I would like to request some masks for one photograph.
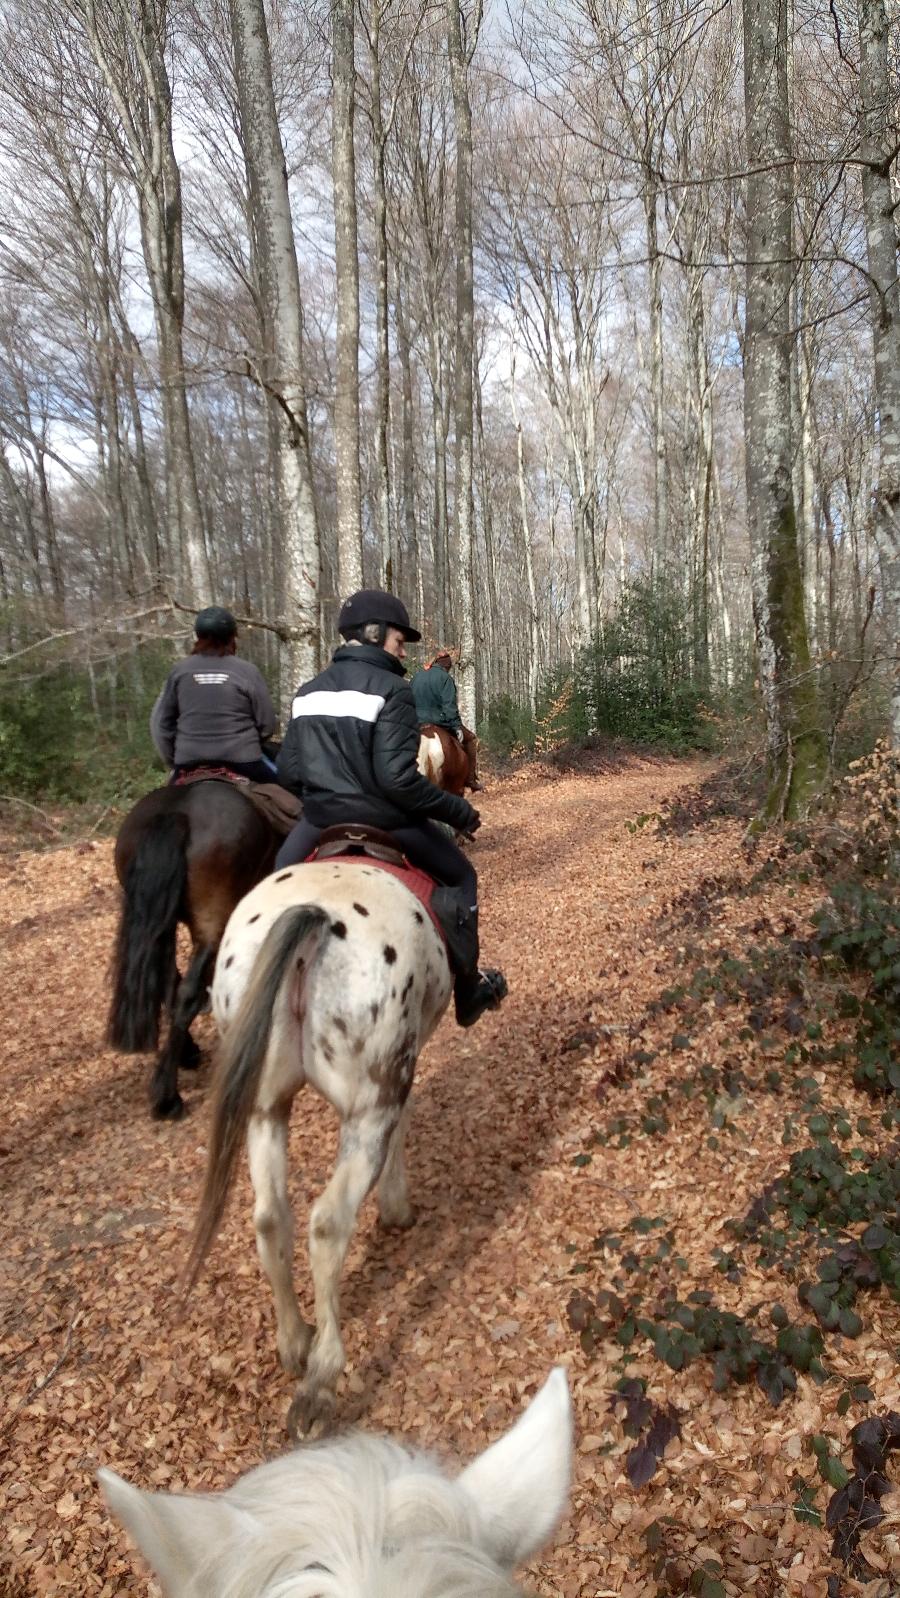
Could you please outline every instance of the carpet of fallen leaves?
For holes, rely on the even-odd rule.
[[[736,951],[751,938],[751,922],[802,924],[816,897],[769,881],[761,904],[732,891],[751,876],[739,819],[710,819],[680,834],[660,834],[653,818],[667,800],[708,774],[710,764],[629,759],[573,774],[535,765],[492,784],[474,857],[484,883],[484,956],[506,969],[511,993],[501,1012],[464,1034],[446,1019],[420,1062],[409,1165],[420,1221],[410,1234],[382,1234],[366,1205],[344,1272],[343,1318],[348,1354],[339,1419],[393,1432],[464,1462],[508,1425],[556,1361],[569,1366],[579,1427],[572,1507],[555,1543],[526,1573],[533,1590],[567,1596],[700,1591],[703,1569],[720,1570],[725,1592],[821,1598],[832,1566],[829,1533],[794,1519],[792,1475],[809,1469],[808,1436],[825,1430],[844,1444],[858,1413],[835,1413],[846,1379],[858,1373],[876,1394],[871,1411],[897,1405],[898,1310],[882,1295],[868,1303],[864,1336],[828,1349],[832,1378],[821,1387],[801,1376],[797,1392],[776,1411],[754,1385],[714,1394],[707,1364],[674,1373],[635,1343],[626,1362],[612,1341],[586,1358],[567,1320],[574,1253],[589,1254],[592,1237],[644,1213],[676,1227],[679,1247],[702,1280],[725,1225],[783,1168],[782,1105],[764,1096],[748,1107],[739,1136],[710,1149],[706,1106],[688,1102],[667,1133],[577,1159],[605,1118],[634,1111],[675,1069],[672,1016],[647,1011],[678,965],[678,904],[710,882],[707,930]],[[0,999],[5,1029],[0,1124],[0,1284],[5,1306],[0,1339],[4,1394],[0,1505],[7,1549],[0,1553],[0,1591],[12,1598],[41,1593],[136,1594],[151,1590],[138,1561],[106,1516],[93,1474],[105,1462],[141,1485],[190,1490],[221,1488],[254,1463],[283,1449],[290,1385],[276,1363],[269,1296],[257,1268],[245,1175],[204,1278],[180,1320],[175,1298],[204,1160],[209,1064],[182,1080],[191,1112],[181,1124],[153,1124],[145,1108],[145,1064],[103,1049],[107,965],[118,907],[109,840],[94,838],[80,846],[0,854]],[[634,1492],[622,1468],[631,1444],[608,1398],[622,1372],[643,1377],[655,1402],[676,1405],[682,1426],[651,1482]],[[321,1189],[335,1148],[332,1114],[312,1096],[295,1105],[291,1180],[301,1242],[310,1200]],[[896,1490],[864,1548],[877,1571],[900,1565]],[[734,1015],[710,1010],[694,1060],[738,1058]],[[645,1532],[656,1521],[674,1556],[660,1590]],[[743,1308],[766,1289],[749,1271],[736,1290],[717,1280],[721,1301]],[[636,1042],[654,1061],[599,1093]],[[311,1310],[303,1247],[297,1247],[301,1302]],[[212,1021],[199,1023],[200,1042],[213,1049]]]

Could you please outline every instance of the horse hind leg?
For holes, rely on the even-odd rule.
[[[315,1291],[316,1331],[309,1357],[305,1381],[293,1400],[288,1419],[288,1428],[295,1437],[317,1428],[326,1429],[335,1402],[334,1389],[345,1364],[345,1353],[340,1331],[339,1284],[346,1253],[361,1204],[379,1179],[398,1116],[376,1109],[342,1123],[336,1166],[329,1183],[311,1210],[309,1230],[310,1262]]]
[[[194,1069],[199,1063],[200,1051],[190,1032],[190,1026],[202,1007],[215,959],[215,946],[203,945],[195,953],[185,976],[174,991],[168,1037],[158,1057],[150,1085],[149,1094],[152,1113],[158,1119],[178,1119],[184,1112],[184,1103],[178,1090],[178,1068]]]
[[[190,1032],[191,1026],[204,1007],[214,968],[217,946],[212,943],[203,943],[195,948],[189,968],[179,987],[172,1006],[169,1045],[173,1050],[176,1066],[185,1069],[195,1069],[200,1063],[200,1050]]]
[[[405,1153],[405,1144],[412,1111],[412,1099],[410,1095],[405,1104],[399,1120],[391,1136],[383,1169],[378,1184],[378,1205],[381,1224],[387,1228],[407,1229],[415,1225],[415,1215],[409,1197]]]
[[[257,1112],[250,1119],[247,1137],[248,1158],[255,1198],[254,1221],[259,1259],[272,1290],[275,1305],[278,1351],[281,1364],[289,1374],[300,1375],[304,1368],[314,1332],[302,1319],[293,1283],[294,1220],[288,1194],[287,1157],[289,1110],[279,1109],[267,1113]]]

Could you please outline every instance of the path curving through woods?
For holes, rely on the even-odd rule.
[[[144,1485],[194,1489],[224,1486],[241,1470],[284,1447],[283,1421],[292,1388],[276,1363],[270,1302],[256,1264],[246,1174],[204,1278],[180,1322],[174,1297],[203,1166],[209,1066],[185,1080],[190,1115],[179,1125],[153,1123],[145,1110],[145,1064],[103,1050],[107,966],[118,905],[108,841],[73,849],[0,856],[0,1010],[5,1017],[0,1120],[0,1289],[6,1306],[0,1339],[5,1405],[0,1501],[13,1561],[0,1575],[3,1593],[145,1594],[149,1588],[99,1502],[92,1473],[103,1462]],[[474,851],[484,884],[483,955],[506,970],[511,994],[501,1012],[465,1033],[446,1019],[420,1062],[409,1160],[418,1225],[410,1234],[381,1234],[369,1202],[347,1259],[342,1317],[349,1358],[340,1415],[467,1458],[504,1428],[556,1360],[571,1366],[582,1433],[603,1430],[604,1373],[586,1364],[565,1322],[571,1261],[565,1245],[633,1207],[610,1154],[608,1180],[578,1184],[571,1164],[594,1115],[597,1065],[578,1037],[611,1038],[642,1010],[651,980],[654,923],[666,890],[651,829],[626,828],[709,769],[709,764],[623,759],[573,776],[533,767],[496,784],[483,800],[484,827]],[[599,1592],[611,1481],[581,1463],[569,1527],[530,1575],[540,1591]],[[295,1105],[291,1155],[292,1188],[299,1231],[333,1159],[334,1124],[326,1105],[310,1094]],[[578,1529],[586,1504],[600,1517],[593,1539]],[[310,1311],[309,1282],[299,1276],[301,1304]]]

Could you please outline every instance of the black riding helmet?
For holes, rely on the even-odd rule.
[[[401,631],[408,642],[419,642],[422,634],[411,626],[408,612],[404,604],[395,596],[385,591],[373,590],[362,590],[348,597],[341,607],[338,624],[338,631],[344,635],[350,630],[373,623],[394,627]]]
[[[225,644],[237,636],[237,623],[235,617],[227,610],[222,607],[213,605],[205,608],[198,613],[195,619],[194,630],[198,639],[208,639],[214,642]]]

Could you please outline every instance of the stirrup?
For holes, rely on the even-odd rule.
[[[495,969],[479,969],[473,976],[470,987],[467,981],[460,992],[458,983],[455,999],[456,1022],[463,1027],[470,1027],[487,1009],[496,1009],[508,993],[508,984],[503,974]]]

